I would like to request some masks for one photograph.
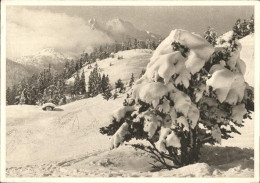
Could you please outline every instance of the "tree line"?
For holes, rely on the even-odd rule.
[[[89,90],[87,93],[86,88],[85,77],[84,70],[80,76],[79,75],[80,69],[87,65],[89,69],[93,67],[90,65],[98,60],[106,59],[115,53],[121,51],[135,49],[156,49],[160,42],[156,42],[153,40],[149,40],[144,41],[136,39],[130,39],[121,43],[116,43],[103,45],[94,48],[92,52],[88,53],[83,52],[78,59],[67,60],[65,63],[64,68],[60,73],[53,73],[51,69],[51,65],[46,69],[39,73],[27,78],[23,78],[19,83],[7,88],[6,91],[6,97],[7,105],[21,104],[38,105],[48,102],[51,102],[57,104],[62,104],[66,103],[65,93],[74,96],[80,95],[95,96],[100,93],[106,93],[106,98],[108,98],[111,88],[110,84],[104,86],[106,89],[98,90],[99,86],[99,82],[95,82],[90,85],[93,89],[88,88]],[[97,80],[101,82],[103,79],[103,85],[104,85],[104,78],[100,76],[98,77],[96,76],[97,68],[93,69],[90,80],[92,82],[94,78],[98,78]],[[73,76],[75,76],[75,80],[74,85],[70,86],[65,86],[65,81]],[[106,75],[106,82],[109,83],[109,79]]]
[[[45,69],[41,72],[37,74],[33,74],[32,76],[28,78],[24,78],[17,84],[13,85],[12,89],[8,87],[6,91],[6,97],[7,103],[8,105],[19,104],[27,104],[31,105],[42,104],[48,102],[53,102],[51,103],[59,104],[66,103],[66,99],[64,94],[65,90],[65,81],[63,75],[57,73],[53,74],[51,70],[51,66],[50,64],[48,69]]]
[[[250,19],[245,19],[242,21],[241,19],[237,19],[232,29],[233,31],[233,36],[231,40],[232,41],[236,39],[240,39],[252,33],[254,33],[254,15],[252,15]],[[214,46],[217,44],[217,38],[218,38],[217,34],[212,27],[208,27],[206,31],[204,33],[204,37],[208,42]]]

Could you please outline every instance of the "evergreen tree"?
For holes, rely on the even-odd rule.
[[[238,39],[240,39],[250,34],[250,33],[254,33],[254,16],[253,14],[249,20],[245,20],[241,21],[241,19],[238,19],[233,27],[234,36]]]
[[[93,71],[91,71],[89,76],[88,85],[88,94],[89,96],[93,96]]]
[[[102,93],[104,93],[108,84],[107,81],[107,79],[104,73],[101,80],[101,85]]]
[[[249,28],[250,32],[254,33],[254,15],[252,15],[248,23]]]
[[[134,74],[132,72],[129,84],[129,88],[130,86],[131,88],[134,83]]]
[[[75,69],[75,70],[77,73],[79,69],[79,65],[78,62],[76,62]]]
[[[74,91],[76,92],[73,92],[77,95],[80,94],[81,90],[80,83],[79,73],[77,71],[74,83]]]
[[[17,96],[17,85],[13,85],[11,93],[11,104],[18,104],[19,102],[19,96]]]
[[[156,42],[154,41],[152,41],[152,48],[150,49],[155,50],[157,47]]]
[[[69,72],[70,68],[70,64],[68,60],[66,60],[63,72],[63,75],[65,79],[68,79],[70,76]]]
[[[115,84],[115,88],[117,89],[118,88],[119,89],[119,93],[122,93],[125,89],[124,84],[121,79],[118,79],[116,83]]]
[[[204,32],[204,37],[208,42],[214,46],[215,46],[217,42],[216,43],[217,37],[217,35],[211,27],[207,27],[209,28]]]
[[[86,92],[86,85],[85,78],[85,74],[84,69],[81,75],[80,82],[81,94],[85,94]]]
[[[142,69],[140,74],[139,77],[140,78],[143,76],[146,70],[144,69]]]
[[[103,75],[102,80],[102,85],[101,83],[102,87],[102,94],[104,98],[104,99],[109,100],[109,99],[112,95],[111,90],[112,90],[110,85],[109,82],[109,78],[107,74],[107,76]]]
[[[93,97],[101,93],[102,93],[102,89],[101,84],[102,79],[100,73],[98,72],[98,68],[97,63],[95,67],[91,72],[89,76],[88,91],[89,95]]]
[[[73,72],[74,74],[76,70],[75,69],[75,65],[74,60],[71,60],[69,70],[69,75],[72,76],[73,74]]]
[[[240,134],[236,127],[243,127],[244,119],[249,118],[252,110],[253,99],[252,95],[253,91],[244,81],[242,68],[238,65],[232,65],[230,61],[232,59],[230,55],[235,55],[239,63],[239,48],[232,47],[235,49],[226,48],[231,51],[228,53],[225,49],[221,50],[217,50],[205,40],[201,39],[190,44],[189,41],[183,45],[178,42],[179,37],[188,35],[189,40],[198,40],[197,35],[182,30],[178,30],[165,39],[164,48],[155,53],[163,53],[154,56],[155,58],[149,62],[154,64],[158,63],[158,67],[148,64],[146,77],[140,79],[130,95],[126,98],[121,109],[115,114],[111,124],[100,129],[101,133],[111,136],[111,148],[116,148],[125,141],[129,141],[133,138],[146,140],[149,144],[137,144],[131,145],[137,149],[140,149],[151,154],[155,161],[162,164],[164,168],[171,169],[180,167],[197,162],[199,158],[201,148],[204,144],[209,143],[213,145],[217,143],[221,143],[221,139],[227,139],[232,137],[231,134],[236,133]],[[167,62],[176,63],[174,68],[166,68],[160,62],[166,55],[178,54],[178,57],[172,58],[168,57]],[[197,63],[200,62],[200,56],[194,57],[187,53],[191,51],[203,53],[208,55],[202,54],[206,62],[198,67]],[[189,69],[185,66],[184,62],[191,59],[194,61],[192,65]],[[172,46],[173,50],[165,49],[168,46]],[[153,163],[154,167],[158,168],[157,164]],[[171,72],[177,68],[178,72]],[[161,77],[154,78],[154,74]],[[237,77],[235,82],[233,76]],[[152,76],[147,73],[154,73]],[[229,85],[222,85],[227,82]]]
[[[137,46],[138,42],[136,38],[135,37],[132,48],[135,49],[137,49]]]
[[[21,105],[25,104],[26,99],[25,96],[25,89],[21,92],[19,104]]]
[[[118,96],[118,93],[116,88],[115,91],[113,95],[113,99],[115,100]]]
[[[13,100],[12,97],[11,89],[8,87],[6,91],[6,99],[7,105],[11,105]]]

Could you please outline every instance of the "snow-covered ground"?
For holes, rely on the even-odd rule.
[[[106,125],[112,112],[122,105],[124,96],[120,96],[117,100],[112,100],[106,101],[100,95],[94,98],[85,99],[68,104],[57,108],[53,111],[43,111],[40,107],[27,105],[7,106],[7,177],[27,176],[32,177],[51,176],[55,177],[62,176],[104,176],[108,177],[113,176],[175,176],[182,177],[205,176],[209,177],[216,176],[232,176],[253,177],[253,149],[249,148],[245,149],[238,147],[218,147],[206,146],[202,151],[203,156],[199,163],[171,171],[163,170],[155,173],[149,162],[153,161],[148,154],[141,151],[135,151],[134,148],[126,144],[116,149],[109,150],[110,138],[99,133],[99,128]],[[244,141],[236,144],[242,147],[246,147],[248,142]]]
[[[54,111],[43,111],[39,106],[19,105],[6,107],[6,129],[7,133],[6,140],[7,145],[6,152],[7,177],[41,177],[45,176],[56,177],[70,176],[81,177],[108,177],[121,176],[125,177],[129,176],[133,177],[140,176],[148,177],[152,176],[159,177],[167,176],[176,177],[253,177],[254,173],[254,151],[253,146],[254,120],[250,120],[246,121],[245,126],[240,130],[243,135],[235,135],[235,138],[225,141],[219,146],[205,146],[202,150],[200,162],[174,170],[154,170],[149,163],[153,161],[147,153],[137,150],[126,144],[112,150],[109,149],[110,141],[110,137],[103,135],[99,133],[99,128],[107,125],[112,113],[121,106],[125,96],[121,95],[115,100],[104,100],[102,96],[98,95],[97,97],[80,100],[62,106],[58,106]],[[126,82],[130,79],[132,71],[137,78],[141,71],[149,61],[152,52],[148,50],[131,50],[120,54],[125,58],[121,60],[109,58],[105,61],[99,61],[98,64],[103,72],[109,75],[111,83],[120,78]],[[248,49],[242,49],[241,56],[250,69],[253,63],[253,56],[248,56],[249,52]],[[242,43],[242,48],[244,43],[249,43],[250,37],[246,37]],[[89,72],[87,68],[83,68],[86,74]],[[253,82],[247,79],[248,83]]]

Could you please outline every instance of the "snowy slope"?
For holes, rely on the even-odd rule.
[[[146,49],[135,49],[137,50],[133,50],[121,51],[115,54],[115,58],[108,58],[97,62],[98,65],[102,74],[109,74],[110,84],[114,87],[115,82],[119,79],[121,79],[125,83],[129,82],[129,81],[133,72],[135,78],[138,79],[141,72],[143,68],[144,70],[152,54],[152,50]],[[85,74],[86,84],[88,84],[88,80],[90,72],[92,71],[95,65],[93,62],[92,67],[92,69],[88,69],[88,65],[79,70],[80,75],[84,70]],[[66,81],[67,84],[72,84],[74,81],[75,75]],[[118,60],[117,57],[122,55],[123,59]],[[87,90],[88,86],[86,86]]]
[[[250,86],[254,86],[254,51],[254,34],[251,34],[239,40],[242,46],[242,51],[241,49],[240,55],[241,59],[245,61],[246,65],[246,71],[244,77],[246,81],[247,81]]]
[[[7,106],[7,162],[8,166],[19,165],[25,165],[27,164],[58,160],[62,160],[68,157],[73,157],[74,155],[87,154],[96,152],[100,150],[108,149],[108,139],[106,136],[99,134],[99,128],[105,125],[110,116],[110,112],[118,108],[123,103],[123,98],[119,96],[119,99],[106,101],[100,94],[99,96],[74,102],[57,108],[51,112],[41,110],[40,106],[21,105]]]
[[[207,146],[202,149],[203,155],[200,162],[192,165],[175,170],[162,170],[156,173],[149,162],[153,161],[149,155],[139,150],[135,151],[131,146],[124,145],[112,150],[109,149],[110,137],[99,134],[99,128],[106,125],[112,112],[122,105],[123,100],[125,96],[119,96],[119,99],[106,101],[99,94],[97,97],[82,100],[58,107],[55,111],[43,111],[37,106],[7,106],[7,177],[32,177],[53,176],[51,177],[64,176],[91,177],[132,176],[165,177],[194,177],[192,176],[205,177],[224,176],[249,177],[253,177],[253,150],[236,147],[217,147]]]

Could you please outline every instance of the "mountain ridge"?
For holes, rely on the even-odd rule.
[[[123,20],[119,18],[111,19],[104,23],[98,21],[94,18],[91,18],[88,22],[92,30],[98,30],[104,33],[110,37],[112,39],[116,41],[126,41],[126,40],[135,38],[141,40],[145,41],[148,39],[156,41],[158,41],[163,38],[159,35],[145,30],[141,30],[135,27],[131,22]]]

